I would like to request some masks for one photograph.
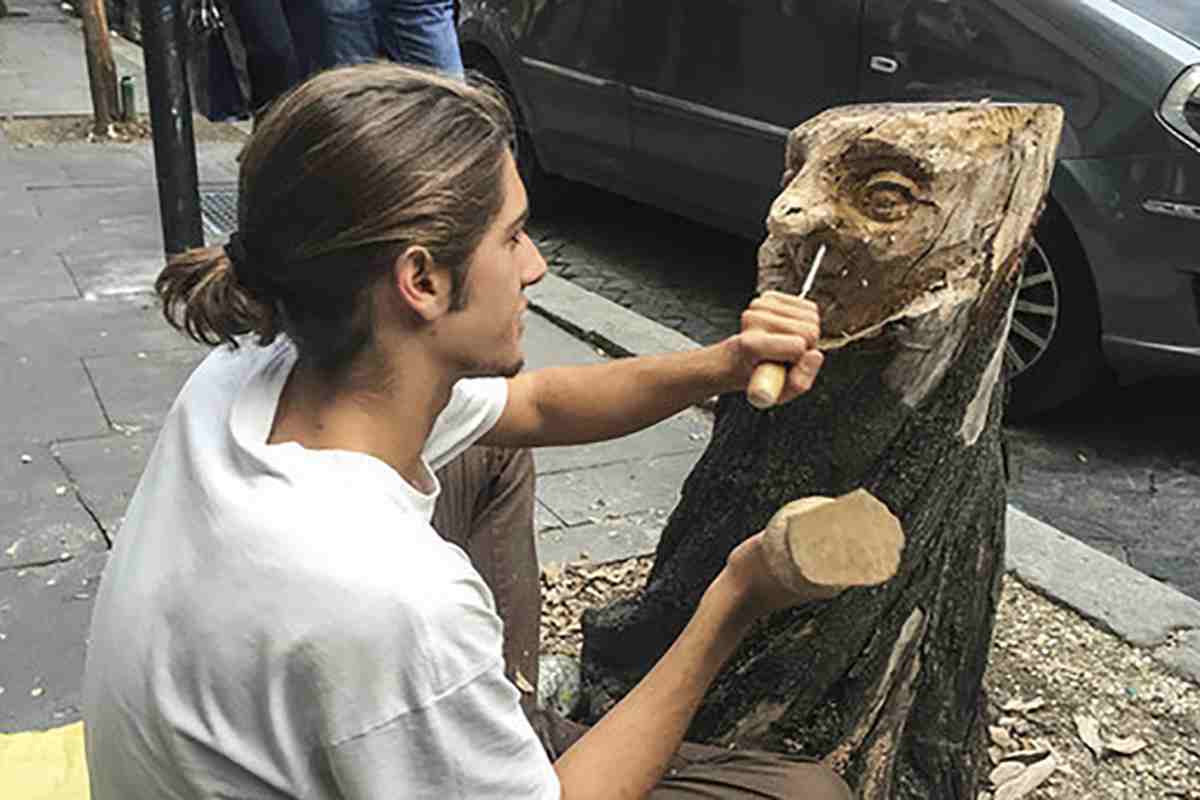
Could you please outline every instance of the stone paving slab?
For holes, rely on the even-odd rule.
[[[656,509],[648,512],[634,514],[600,522],[567,527],[538,528],[537,547],[539,561],[543,564],[563,563],[583,561],[603,562],[623,559],[633,555],[653,554],[669,513]]]
[[[15,114],[33,111],[40,113],[91,113],[91,104],[82,37],[76,23],[65,19],[58,23],[30,22],[15,18],[0,21],[0,113]]]
[[[147,462],[157,437],[157,431],[143,431],[131,435],[119,434],[58,444],[53,450],[77,490],[81,501],[98,521],[104,532],[112,539],[117,535],[127,507]]]
[[[86,230],[81,230],[62,242],[59,249],[67,265],[88,265],[102,259],[111,259],[115,253],[118,257],[124,254],[139,261],[152,260],[160,269],[165,263],[161,231],[157,226],[158,218],[157,201],[151,211],[132,211],[125,209],[117,209],[80,223],[88,225]],[[152,292],[153,280],[140,279],[139,284],[148,292]]]
[[[17,303],[0,303],[0,365],[10,356],[19,364],[22,357],[50,365],[53,359],[77,359],[81,357],[192,348],[199,352],[207,352],[207,348],[194,344],[166,324],[155,298],[148,295],[131,295],[90,301],[77,298]]]
[[[527,313],[525,317],[526,331],[522,342],[526,358],[526,370],[540,369],[548,366],[568,364],[600,363],[608,359],[593,347],[565,333],[548,320],[534,313]]]
[[[2,301],[31,301],[61,298],[78,298],[79,290],[63,259],[52,242],[48,242],[39,234],[32,234],[32,242],[23,241],[24,236],[20,235],[9,238],[4,234],[13,229],[0,221],[0,236],[6,237],[0,247],[0,275],[4,275]],[[28,231],[39,227],[36,222],[22,229]]]
[[[534,522],[535,532],[553,528],[558,528],[565,527],[566,523],[547,507],[543,504],[541,500],[535,499],[534,516]]]
[[[64,253],[62,257],[68,271],[73,278],[83,296],[88,299],[114,297],[152,292],[154,281],[165,265],[165,257],[159,248],[136,250],[95,251],[87,254]]]
[[[149,188],[152,197],[156,198],[155,158],[152,141],[147,140],[127,143],[64,143],[51,146],[19,147],[8,145],[0,155],[0,175],[4,176],[6,183],[37,188],[87,187],[130,187]],[[196,143],[198,179],[201,184],[236,184],[238,175],[238,158],[244,143],[200,141]]]
[[[0,20],[0,113],[17,115],[40,114],[89,114],[92,110],[81,25],[79,20],[59,14],[56,19],[44,14],[39,18],[7,18]],[[114,54],[119,76],[134,75],[138,109],[148,110],[144,73],[140,61],[131,59],[118,36],[114,38]]]
[[[543,475],[627,461],[633,454],[654,453],[658,455],[670,455],[701,452],[709,441],[712,426],[711,415],[697,409],[690,409],[654,426],[618,439],[576,447],[551,447],[539,449],[536,454],[538,473]]]
[[[3,160],[0,160],[0,180],[5,182],[0,188],[0,232],[3,236],[4,246],[0,253],[8,251],[17,246],[17,241],[23,242],[40,235],[45,236],[44,223],[37,208],[35,196],[26,190],[24,186],[7,182]],[[24,237],[21,241],[16,237]]]
[[[64,238],[64,244],[73,244],[104,232],[106,228],[117,225],[117,233],[124,235],[138,235],[138,231],[128,224],[119,224],[123,220],[140,219],[141,236],[158,233],[160,223],[157,190],[153,183],[133,186],[80,186],[63,183],[32,190],[39,215],[47,219],[58,221],[61,228],[69,232]],[[161,237],[155,244],[161,249]]]
[[[92,519],[78,502],[75,491],[65,472],[45,445],[34,443],[8,443],[0,446],[0,508],[5,509],[0,519],[0,571],[15,569],[61,561],[106,549],[107,543]]]
[[[699,450],[675,455],[661,456],[644,454],[640,457],[598,467],[538,476],[538,496],[550,510],[570,526],[586,524],[601,524],[637,514],[648,514],[658,511],[669,512],[675,505],[684,479],[699,456]]]
[[[63,183],[74,186],[102,186],[147,185],[155,192],[153,166],[153,161],[148,159],[149,145],[140,143],[120,144],[116,143],[94,144],[81,142],[40,147],[31,147],[26,149],[56,160],[64,177],[62,183],[47,183],[53,187]]]
[[[3,147],[0,151],[0,177],[6,190],[16,190],[23,191],[30,185],[56,185],[66,182],[66,175],[54,159],[52,155],[53,148],[18,148],[9,144],[6,137]]]
[[[18,356],[0,350],[0,370],[5,375],[4,390],[0,395],[0,442],[28,441],[45,442],[58,439],[94,436],[108,432],[108,427],[86,371],[80,361],[40,356]]]
[[[83,360],[95,385],[97,395],[109,421],[118,431],[131,432],[160,428],[173,401],[189,375],[205,356],[203,352],[192,348],[150,352],[145,351],[87,358]]]
[[[0,572],[0,679],[0,733],[50,728],[79,717],[86,641],[94,598],[108,553],[94,553],[77,559],[48,566]]]
[[[15,71],[14,65],[0,61],[0,98],[8,98],[22,96],[28,92],[28,85],[23,76]],[[4,46],[5,39],[0,28],[0,47]],[[10,103],[4,103],[7,107]]]

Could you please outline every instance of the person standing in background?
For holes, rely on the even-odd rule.
[[[317,53],[317,68],[322,69],[385,58],[396,63],[426,67],[454,76],[463,77],[464,71],[455,23],[455,5],[453,0],[317,0],[311,13],[316,17],[320,43]]]
[[[227,7],[233,18],[245,53],[250,93],[250,109],[256,116],[280,95],[300,82],[316,69],[315,54],[319,51],[321,32],[309,3],[302,0],[254,0],[250,2],[230,2]]]
[[[447,74],[463,76],[464,70],[455,22],[454,0],[373,0],[375,8],[375,20],[382,51],[390,61],[430,67]]]
[[[378,59],[382,54],[375,16],[375,0],[315,0],[310,6],[319,35],[319,45],[315,55],[316,71],[344,65],[350,65]]]
[[[314,73],[337,66],[379,59],[383,53],[376,29],[375,0],[254,0],[250,2],[229,2],[227,8],[234,20],[246,57],[245,61],[250,93],[250,109],[257,116],[279,96]]]

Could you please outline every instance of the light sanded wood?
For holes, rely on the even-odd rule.
[[[746,391],[749,402],[755,407],[761,409],[769,408],[777,403],[781,394],[787,375],[787,370],[783,365],[775,363],[764,363],[757,366],[753,372]]]
[[[904,545],[904,535],[899,521],[886,506],[865,490],[859,489],[836,499],[816,496],[805,498],[786,504],[770,520],[765,530],[763,543],[770,569],[783,584],[800,594],[812,595],[814,588],[833,589],[877,585],[893,577],[899,566]]]

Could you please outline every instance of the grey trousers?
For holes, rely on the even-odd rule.
[[[432,523],[441,536],[463,548],[492,591],[505,628],[504,655],[507,676],[517,684],[517,673],[536,687],[541,603],[539,572],[534,535],[534,466],[530,451],[476,446],[437,473],[442,487]],[[654,800],[797,798],[805,800],[845,800],[854,797],[847,784],[830,769],[813,761],[767,752],[731,750],[684,742],[659,786],[649,795]],[[532,695],[523,695],[525,711],[552,760],[558,757],[589,729],[547,710],[536,708]]]

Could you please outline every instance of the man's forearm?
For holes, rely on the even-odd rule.
[[[720,344],[685,352],[614,360],[602,364],[559,367],[533,371],[517,376],[510,384],[511,401],[518,410],[502,443],[530,446],[574,444],[612,439],[645,428],[709,397],[732,389],[730,358],[727,345]],[[519,408],[527,399],[528,413],[521,414]]]
[[[566,800],[643,798],[658,783],[677,750],[706,690],[723,664],[730,657],[756,617],[732,588],[722,573],[705,594],[692,620],[657,664],[630,693],[555,762]]]

